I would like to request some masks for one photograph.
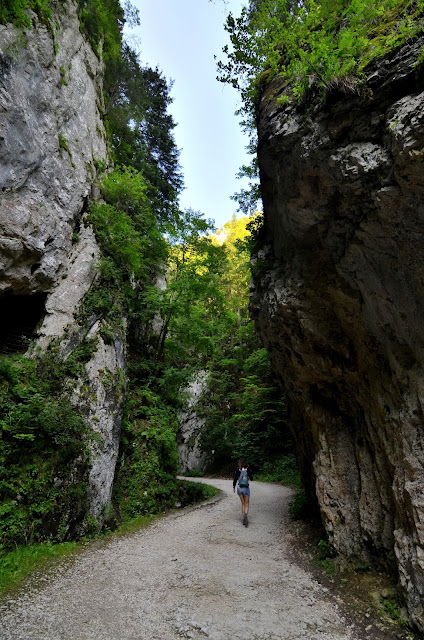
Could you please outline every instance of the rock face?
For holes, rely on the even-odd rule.
[[[106,160],[105,132],[100,113],[103,66],[81,34],[75,4],[68,1],[55,18],[60,27],[53,35],[45,25],[38,24],[25,33],[9,25],[0,25],[0,274],[0,291],[12,290],[16,293],[27,294],[50,291],[58,281],[69,253],[72,238],[91,193],[96,159]]]
[[[88,493],[89,513],[101,525],[108,516],[108,509],[111,503],[112,491],[119,446],[122,415],[122,407],[125,389],[125,378],[124,374],[126,365],[123,341],[119,335],[115,335],[111,344],[106,344],[100,334],[102,322],[98,321],[91,328],[87,336],[97,341],[97,347],[91,359],[85,366],[86,375],[76,390],[73,400],[76,405],[83,409],[87,419],[94,432],[99,436],[99,440],[92,443],[92,459],[88,482]]]
[[[282,91],[281,81],[274,80],[264,92],[258,116],[259,160],[266,225],[254,260],[256,273],[252,293],[252,312],[271,355],[274,367],[288,392],[300,464],[308,490],[316,496],[326,530],[338,553],[365,559],[377,557],[396,568],[406,597],[411,621],[424,631],[424,220],[424,76],[422,66],[413,66],[423,45],[423,40],[404,48],[369,72],[365,92],[347,95],[333,93],[319,106],[310,105],[306,114],[292,105],[278,106],[274,98]]]
[[[118,449],[125,375],[124,346],[120,335],[110,336],[107,345],[103,339],[101,319],[95,317],[78,325],[75,315],[84,296],[96,280],[96,266],[100,253],[93,231],[84,225],[84,213],[95,194],[93,188],[97,162],[107,163],[106,137],[101,116],[103,66],[81,34],[75,2],[63,2],[54,18],[59,27],[54,32],[34,19],[32,29],[23,33],[10,25],[0,27],[0,297],[3,314],[7,314],[11,300],[23,295],[27,306],[41,294],[46,294],[45,309],[40,315],[36,346],[46,349],[54,340],[64,359],[86,340],[92,340],[96,346],[82,376],[73,392],[73,403],[80,408],[99,438],[92,446],[92,464],[89,479],[89,512],[100,523],[105,516],[110,499]],[[23,316],[30,311],[21,304],[19,310]]]
[[[180,473],[185,473],[188,471],[204,469],[206,461],[206,453],[200,448],[200,437],[205,423],[205,419],[199,416],[196,410],[196,404],[206,387],[207,375],[207,371],[200,371],[191,383],[186,390],[187,396],[187,401],[184,410],[180,412],[178,418],[179,426],[177,438],[177,445],[180,462]]]

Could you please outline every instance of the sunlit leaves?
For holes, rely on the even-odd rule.
[[[395,47],[416,36],[422,29],[423,0],[413,3],[402,0],[380,0],[373,2],[366,0],[306,0],[300,3],[283,0],[251,0],[238,18],[228,17],[226,25],[231,44],[224,48],[226,60],[218,63],[220,81],[228,82],[240,90],[247,113],[254,108],[261,82],[279,74],[289,80],[289,95],[300,98],[311,84],[327,89],[348,76],[359,78],[362,70],[372,59],[385,54]]]

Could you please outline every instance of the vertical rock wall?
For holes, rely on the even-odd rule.
[[[89,508],[91,515],[101,522],[109,505],[118,449],[125,376],[125,357],[123,339],[117,334],[107,345],[101,336],[101,318],[92,318],[79,326],[76,316],[80,303],[95,281],[100,251],[92,230],[84,225],[84,212],[95,194],[93,190],[97,162],[107,163],[106,137],[101,114],[103,98],[102,90],[103,66],[81,33],[75,2],[60,2],[54,20],[58,27],[40,24],[33,15],[33,29],[24,32],[9,25],[0,25],[0,311],[5,315],[10,294],[28,296],[25,300],[31,305],[31,294],[47,294],[44,316],[38,328],[37,345],[45,350],[54,340],[65,358],[86,339],[97,342],[91,359],[85,366],[85,372],[73,393],[73,402],[82,411],[99,438],[92,445],[92,462],[89,480]]]
[[[0,291],[12,290],[16,293],[29,293],[51,291],[64,271],[77,224],[90,196],[95,170],[95,159],[106,160],[106,140],[101,115],[103,66],[81,34],[74,2],[64,2],[54,19],[58,24],[58,29],[35,22],[33,29],[23,31],[10,25],[0,25]]]
[[[278,106],[275,99],[284,88],[278,80],[272,82],[262,97],[258,119],[260,172],[266,223],[256,255],[252,310],[277,372],[288,391],[300,463],[307,486],[316,495],[323,521],[332,542],[340,553],[365,559],[378,556],[382,562],[397,567],[408,605],[411,621],[424,631],[424,245],[424,80],[422,66],[414,66],[424,42],[418,41],[370,70],[365,90],[357,94],[328,96],[325,103],[312,102],[305,111],[290,105]]]
[[[198,415],[196,406],[201,394],[205,391],[208,374],[206,371],[199,371],[186,390],[187,398],[186,405],[178,416],[179,427],[177,437],[178,452],[180,461],[180,473],[185,473],[194,470],[203,470],[207,461],[206,453],[200,448],[200,439],[206,420]]]

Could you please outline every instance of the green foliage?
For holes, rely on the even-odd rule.
[[[325,558],[330,555],[331,551],[331,548],[327,540],[321,539],[320,539],[318,543],[319,554],[321,558]]]
[[[86,318],[94,314],[107,318],[112,326],[120,329],[124,312],[135,324],[145,312],[143,300],[139,289],[141,282],[149,281],[154,274],[158,264],[164,260],[166,246],[146,194],[146,183],[141,174],[135,170],[125,167],[116,169],[103,179],[101,188],[106,204],[93,203],[86,222],[92,226],[102,250],[102,257],[99,264],[99,278],[96,286],[92,288],[83,301],[81,317]]]
[[[233,398],[233,404],[235,411],[232,417],[232,426],[237,435],[235,441],[236,446],[234,452],[236,457],[243,455],[260,469],[264,463],[275,451],[281,440],[281,433],[285,425],[286,407],[279,391],[272,382],[268,373],[268,377],[261,377],[257,375],[240,378],[241,388],[241,395],[237,398]],[[286,432],[284,440],[288,439]]]
[[[278,458],[290,452],[290,439],[287,420],[285,399],[272,381],[268,353],[258,344],[253,325],[249,322],[233,332],[232,341],[222,346],[221,358],[216,357],[210,364],[211,372],[208,381],[208,388],[204,398],[204,412],[206,423],[202,445],[206,451],[215,450],[214,463],[217,468],[226,467],[229,462],[242,456],[246,458],[254,470],[268,474]]]
[[[161,220],[168,220],[172,218],[176,210],[177,197],[183,185],[179,164],[179,154],[173,136],[175,124],[171,115],[167,111],[171,99],[169,95],[170,86],[160,72],[147,67],[142,67],[137,55],[127,44],[123,44],[120,59],[107,66],[105,84],[107,108],[107,127],[112,145],[116,164],[130,166],[142,173],[146,181],[148,195],[152,209]]]
[[[236,219],[235,217],[212,238],[225,252],[226,260],[219,285],[227,313],[219,331],[214,335],[214,348],[208,363],[209,374],[207,388],[203,398],[203,411],[206,422],[202,443],[203,449],[208,452],[214,451],[213,465],[215,469],[226,468],[231,461],[243,455],[254,467],[256,473],[266,464],[289,451],[285,401],[280,392],[272,382],[268,352],[258,343],[253,324],[248,319],[247,308],[248,304],[250,235],[249,225],[255,224],[256,217]]]
[[[99,176],[105,172],[107,168],[107,165],[102,159],[95,157],[93,159],[94,166]]]
[[[319,564],[324,570],[327,575],[333,575],[335,572],[334,553],[332,548],[328,541],[324,539],[320,539],[318,543],[318,548],[316,557]]]
[[[327,575],[331,576],[335,574],[336,569],[335,564],[333,559],[326,557],[328,558],[323,558],[319,563],[322,567]]]
[[[86,478],[88,470],[89,454],[88,445],[91,433],[88,426],[72,405],[64,388],[64,379],[76,365],[78,353],[69,362],[63,363],[55,355],[30,359],[19,356],[0,358],[0,548],[6,549],[18,544],[26,544],[48,538],[62,541],[84,513],[86,496]]]
[[[15,26],[29,29],[31,26],[31,21],[29,15],[28,10],[32,10],[38,15],[41,20],[46,21],[50,20],[52,17],[50,6],[50,0],[2,0],[0,7],[0,24],[13,23]]]
[[[234,215],[212,238],[213,242],[221,245],[225,252],[226,258],[226,264],[221,277],[221,284],[228,311],[233,315],[233,319],[239,323],[248,319],[248,299],[250,276],[250,242],[251,234],[250,227],[255,216],[238,218]]]
[[[289,513],[290,517],[294,520],[303,520],[307,518],[310,514],[308,499],[306,493],[303,489],[299,489],[295,494],[293,498],[289,504]]]
[[[125,22],[125,14],[119,0],[79,0],[78,8],[81,27],[85,32],[90,41],[94,51],[100,56],[101,55],[106,62],[111,64],[120,59],[121,54],[122,36],[122,29]]]
[[[96,236],[106,255],[111,258],[110,262],[105,261],[102,266],[103,275],[110,278],[114,277],[118,280],[127,281],[131,276],[136,277],[140,275],[142,259],[143,237],[136,231],[133,221],[126,213],[110,205],[96,204],[92,206],[88,221],[94,228]],[[111,274],[110,266],[114,270]]]
[[[151,218],[150,211],[150,203],[146,194],[147,186],[147,182],[140,172],[127,167],[119,167],[112,172],[102,181],[101,188],[102,194],[106,201],[113,206],[129,215],[144,226],[142,221],[144,216]]]
[[[201,444],[204,452],[214,451],[213,466],[215,470],[223,468],[242,455],[246,456],[255,467],[255,472],[290,451],[285,399],[272,381],[268,354],[257,341],[253,324],[248,319],[248,305],[250,233],[248,226],[257,226],[261,216],[238,219],[234,216],[221,230],[213,234],[210,221],[204,220],[198,212],[187,210],[168,233],[169,253],[166,290],[159,292],[155,289],[146,291],[146,301],[161,314],[162,323],[156,346],[156,360],[163,363],[163,378],[170,399],[169,389],[174,389],[172,402],[178,407],[178,398],[195,370],[202,368],[208,369],[208,380],[200,411],[206,422]],[[284,462],[279,461],[280,476],[292,484],[297,483],[292,457]],[[272,472],[270,467],[266,467],[268,477]],[[175,375],[179,367],[180,375]]]
[[[184,474],[184,475],[188,477],[203,477],[205,472],[199,469],[193,469],[188,471]]]
[[[218,63],[221,81],[229,83],[241,91],[246,112],[252,111],[262,84],[277,74],[288,80],[287,95],[299,100],[311,84],[327,90],[335,86],[350,90],[355,82],[361,78],[362,71],[369,62],[387,54],[398,46],[415,37],[422,29],[421,18],[424,7],[423,0],[412,3],[406,0],[380,0],[371,3],[366,0],[324,0],[319,3],[313,0],[297,3],[286,0],[250,0],[248,7],[243,8],[240,16],[235,18],[230,14],[225,25],[232,43],[224,48],[227,59]]]
[[[115,521],[127,522],[135,517],[160,512],[174,504],[177,499],[176,475],[178,459],[176,448],[176,410],[173,402],[182,377],[177,372],[153,361],[148,349],[149,341],[144,332],[157,308],[148,302],[159,298],[158,291],[151,283],[156,276],[158,265],[166,260],[166,247],[148,197],[148,185],[139,171],[125,167],[116,169],[103,179],[101,190],[106,204],[96,204],[91,208],[87,220],[94,230],[102,251],[99,281],[84,299],[83,318],[98,314],[104,317],[102,337],[107,340],[113,340],[115,329],[123,332],[122,317],[126,317],[128,322],[126,331],[130,346],[127,391],[121,434],[119,458],[114,485],[113,501],[115,506]]]
[[[59,149],[61,148],[68,152],[69,155],[71,155],[71,153],[69,147],[69,143],[67,139],[63,134],[59,133],[58,138]]]
[[[128,392],[114,495],[115,510],[124,521],[141,514],[156,512],[173,505],[176,500],[175,476],[177,461],[175,437],[177,429],[176,414],[183,401],[182,392],[195,370],[204,365],[211,371],[205,402],[206,429],[203,445],[206,450],[215,449],[215,464],[222,465],[242,454],[250,456],[258,470],[262,465],[266,474],[295,485],[297,481],[293,455],[272,464],[276,457],[289,452],[285,402],[280,393],[271,381],[268,353],[257,342],[253,326],[247,319],[249,273],[247,224],[253,220],[233,220],[225,226],[221,233],[211,234],[212,224],[197,212],[187,210],[166,226],[168,253],[166,288],[162,290],[149,284],[138,291],[129,306],[131,321],[143,326],[156,313],[163,321],[156,341],[148,351],[140,341],[140,333],[133,339]],[[105,199],[133,220],[135,208],[125,205],[129,189],[126,177],[122,184],[112,183],[102,187]],[[116,269],[121,262],[120,256],[123,240],[117,233],[117,250],[111,245],[108,235],[114,227],[110,218],[101,225],[106,235],[96,230],[109,264],[107,269]],[[113,214],[121,226],[122,218]],[[121,289],[126,277],[121,277]],[[140,203],[144,202],[141,188]],[[127,229],[125,235],[132,238]]]
[[[136,364],[130,367],[130,380],[122,429],[120,459],[125,461],[125,465],[119,464],[114,489],[114,502],[119,505],[117,509],[124,520],[132,518],[138,515],[157,513],[174,504],[177,492],[176,478],[178,459],[176,448],[176,433],[178,427],[175,410],[165,403],[155,388],[155,380],[145,376],[142,368]]]
[[[203,483],[180,480],[178,482],[178,501],[181,506],[188,506],[213,497],[221,492],[214,487]]]
[[[168,262],[167,287],[159,295],[157,301],[159,313],[162,319],[162,325],[158,336],[156,349],[157,359],[162,360],[166,357],[166,362],[171,366],[180,365],[182,361],[187,365],[203,362],[212,355],[217,335],[228,314],[221,285],[227,263],[224,247],[214,244],[211,237],[205,233],[213,229],[211,221],[204,220],[199,212],[188,210],[180,214],[173,228],[168,224]]]
[[[391,619],[397,622],[401,621],[400,611],[400,607],[399,602],[390,600],[391,599],[385,599],[384,602],[384,609]]]
[[[68,85],[68,83],[66,79],[66,70],[62,67],[60,67],[60,84],[66,86]]]
[[[91,216],[90,221],[94,227],[105,255],[111,257],[116,265],[120,265],[123,270],[121,274],[125,279],[131,272],[134,278],[143,278],[160,262],[165,258],[165,244],[160,231],[158,222],[151,209],[151,205],[147,195],[148,185],[145,179],[140,172],[128,167],[116,169],[105,178],[101,185],[101,190],[107,205],[98,205]],[[126,248],[118,246],[125,243]],[[141,253],[137,258],[136,253]]]
[[[255,474],[255,480],[268,482],[279,483],[299,490],[301,485],[300,476],[295,457],[293,454],[288,454],[279,458],[263,463],[260,473]]]
[[[363,572],[365,573],[370,571],[371,567],[370,562],[365,562],[359,561],[354,564],[354,571],[357,572]]]

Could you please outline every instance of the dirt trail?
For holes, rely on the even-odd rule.
[[[291,492],[285,487],[254,482],[251,486],[252,494],[248,528],[242,527],[239,498],[232,493],[231,481],[213,480],[206,481],[226,492],[222,499],[206,506],[171,514],[144,530],[82,554],[71,567],[63,568],[41,588],[20,595],[0,608],[0,640],[173,640],[181,638],[227,640],[364,640],[364,636],[347,624],[327,590],[301,568],[290,561],[285,538],[286,511]]]

